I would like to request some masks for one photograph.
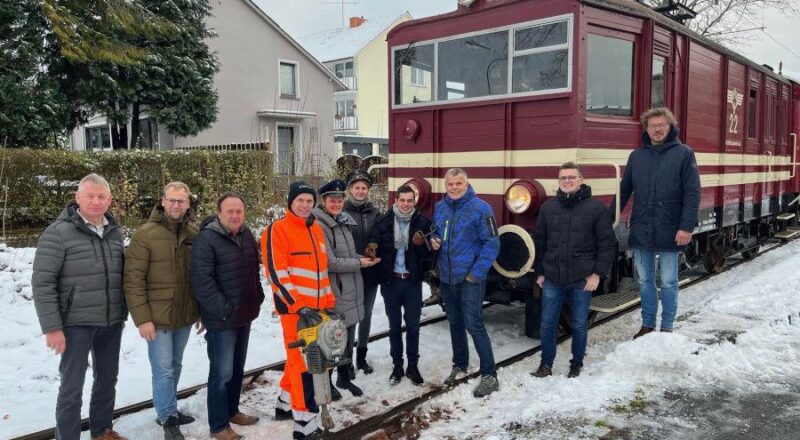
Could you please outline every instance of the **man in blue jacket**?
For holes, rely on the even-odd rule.
[[[697,223],[701,189],[699,174],[693,150],[678,139],[679,132],[674,115],[669,109],[661,107],[649,110],[642,115],[641,122],[645,130],[642,136],[642,146],[630,154],[621,183],[621,209],[625,206],[632,193],[634,198],[630,222],[629,247],[633,251],[636,268],[639,276],[642,317],[642,327],[633,339],[654,331],[658,306],[658,292],[656,286],[656,255],[660,262],[662,316],[660,331],[671,333],[678,303],[678,280],[679,254],[691,240],[693,231]]]
[[[485,293],[485,281],[489,270],[499,251],[500,246],[496,224],[491,206],[476,196],[465,171],[459,168],[452,168],[445,173],[446,196],[435,207],[434,218],[437,234],[431,241],[432,249],[439,252],[438,261],[440,286],[450,327],[453,356],[453,367],[451,373],[445,381],[445,385],[450,386],[466,374],[469,355],[466,332],[470,333],[480,360],[481,381],[472,393],[476,397],[484,397],[499,389],[495,364],[490,340],[483,323],[482,306]]]

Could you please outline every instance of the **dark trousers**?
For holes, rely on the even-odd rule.
[[[89,416],[90,420],[90,432],[92,437],[98,436],[111,427],[115,400],[115,390],[119,367],[119,356],[123,323],[111,327],[89,326],[73,326],[63,329],[66,341],[66,350],[61,356],[59,371],[61,378],[56,408],[56,422],[55,439],[60,440],[76,440],[80,438],[82,396],[89,356],[91,353],[92,361],[93,383],[91,395]]]
[[[406,353],[409,366],[417,365],[419,357],[419,346],[420,320],[422,305],[422,289],[421,282],[408,279],[395,278],[381,285],[381,291],[384,298],[385,309],[389,324],[390,352],[394,365],[403,367],[403,353],[402,327],[401,317],[405,322],[407,328],[406,339]]]
[[[358,324],[358,348],[367,348],[371,329],[371,321],[375,299],[377,294],[378,284],[373,285],[365,285],[364,290],[364,316]]]
[[[213,434],[229,427],[229,419],[239,412],[239,402],[250,331],[250,324],[235,329],[225,330],[207,330],[205,337],[207,344],[207,351],[210,363],[207,398],[208,416],[210,430]]]
[[[483,303],[485,295],[485,281],[474,283],[464,281],[455,285],[441,283],[440,287],[448,320],[450,325],[451,341],[453,352],[453,365],[467,372],[469,361],[469,348],[467,340],[467,332],[471,335],[474,346],[480,361],[480,375],[485,376],[490,375],[496,377],[496,369],[491,342],[483,323]]]

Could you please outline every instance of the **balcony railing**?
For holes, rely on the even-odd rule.
[[[334,120],[334,131],[357,130],[358,128],[358,118],[355,116],[348,116],[346,117],[342,117]]]
[[[350,90],[357,90],[357,81],[355,77],[342,77],[344,78],[339,78],[342,83]]]

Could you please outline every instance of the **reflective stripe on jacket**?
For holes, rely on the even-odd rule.
[[[270,281],[276,310],[279,314],[295,313],[304,306],[320,310],[333,308],[335,302],[328,275],[328,262],[324,235],[319,225],[315,222],[307,227],[306,220],[295,215],[288,210],[286,216],[267,227],[261,237],[261,245],[266,275]]]

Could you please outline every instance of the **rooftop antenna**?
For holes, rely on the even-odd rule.
[[[359,3],[354,1],[339,0],[337,1],[323,1],[322,4],[332,4],[341,5],[341,27],[345,29],[345,12],[344,14],[345,5],[355,5]]]

